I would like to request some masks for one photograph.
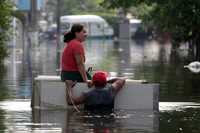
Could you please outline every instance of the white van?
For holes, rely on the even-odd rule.
[[[95,15],[67,15],[65,16],[61,16],[60,20],[61,26],[61,31],[62,33],[70,31],[71,28],[73,24],[77,24],[78,23],[83,24],[86,28],[88,35],[88,37],[112,37],[114,32],[113,31],[113,30],[103,18],[99,16]]]

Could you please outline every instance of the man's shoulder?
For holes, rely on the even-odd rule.
[[[101,88],[97,88],[93,87],[89,89],[83,91],[83,94],[87,94],[100,91],[100,92],[103,91],[109,91],[113,89],[112,85],[106,85],[105,87]]]
[[[84,95],[94,91],[95,89],[96,88],[92,87],[88,89],[86,89],[82,92]]]
[[[114,89],[113,88],[112,84],[107,84],[109,85],[106,85],[105,89],[110,90]]]
[[[105,87],[98,89],[95,90],[108,90],[113,89],[113,86],[110,84],[107,84]]]

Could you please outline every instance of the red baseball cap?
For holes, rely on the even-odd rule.
[[[107,79],[108,73],[103,71],[96,71],[93,76],[92,79],[94,85],[97,86],[105,86],[107,82]]]

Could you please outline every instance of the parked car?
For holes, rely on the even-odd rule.
[[[53,24],[50,26],[49,27],[45,33],[47,38],[48,39],[52,40],[56,39],[57,35],[57,25],[55,24]]]

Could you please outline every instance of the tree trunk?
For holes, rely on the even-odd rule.
[[[195,42],[196,48],[196,60],[199,61],[200,61],[200,38],[198,37]]]
[[[189,57],[193,59],[194,57],[195,59],[195,44],[193,39],[189,41],[189,50],[188,48],[189,52],[188,50],[189,54]]]

